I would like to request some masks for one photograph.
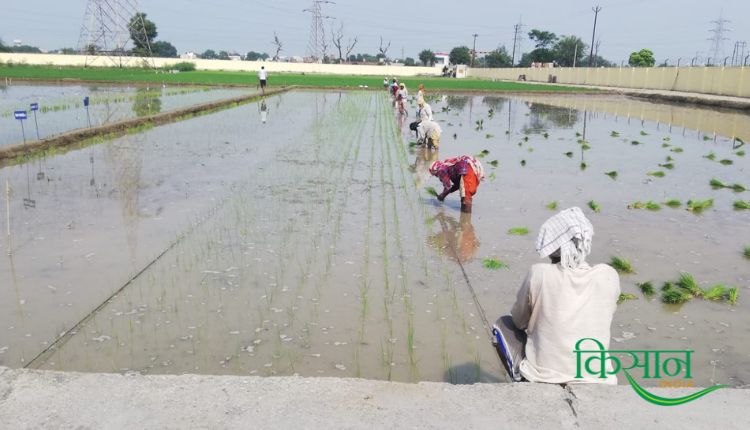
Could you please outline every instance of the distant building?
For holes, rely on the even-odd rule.
[[[196,54],[193,52],[188,51],[181,55],[180,56],[181,59],[196,59],[198,58],[197,54]]]
[[[449,57],[449,53],[443,53],[439,52],[434,54],[436,59],[435,63],[435,67],[439,67],[442,68],[450,65]]]
[[[228,55],[230,61],[242,61],[242,57],[240,54],[236,53],[232,53]]]
[[[19,39],[16,39],[12,41],[13,45],[13,46],[17,48],[17,47],[21,47],[23,45],[23,41]]]

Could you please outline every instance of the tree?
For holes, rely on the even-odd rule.
[[[279,54],[282,50],[283,45],[276,33],[274,30],[274,41],[271,43],[276,47],[276,51],[275,54],[273,58],[274,61],[279,61]]]
[[[434,52],[428,49],[425,49],[419,53],[419,59],[423,64],[425,66],[434,66],[436,59]]]
[[[471,52],[469,48],[465,46],[461,46],[453,48],[450,52],[449,57],[449,62],[455,65],[461,64],[468,65],[471,61]]]
[[[416,64],[415,59],[411,57],[406,57],[404,60],[404,65],[407,66],[415,66]]]
[[[565,67],[579,66],[589,46],[578,37],[570,35],[572,36],[564,36],[558,40],[553,49],[554,59],[558,65]]]
[[[487,67],[497,68],[502,67],[511,67],[511,58],[508,53],[505,47],[503,46],[491,52],[485,56],[485,63]]]
[[[385,47],[383,44],[383,39],[380,35],[379,53],[378,57],[387,60],[387,50],[389,49],[391,45],[391,41],[388,41],[388,43]]]
[[[530,40],[532,40],[535,44],[535,48],[540,49],[547,49],[553,44],[557,41],[558,37],[554,33],[546,31],[542,31],[537,29],[532,29],[528,34]]]
[[[4,45],[3,41],[0,38],[0,52],[11,52],[10,48]]]
[[[251,51],[246,54],[245,59],[247,61],[253,61],[264,60],[264,61],[269,58],[270,58],[270,55],[266,53],[262,53],[253,51]]]
[[[631,53],[629,59],[628,64],[633,67],[653,67],[655,63],[654,55],[652,51],[648,49],[642,49],[639,51]]]
[[[147,52],[151,44],[158,34],[155,23],[147,19],[145,13],[139,12],[134,15],[130,20],[128,26],[131,38],[135,46],[133,51],[142,53]]]
[[[19,46],[15,46],[11,48],[10,48],[12,52],[21,53],[41,53],[41,50],[37,47],[26,45],[23,45]]]
[[[343,23],[341,23],[338,30],[332,34],[332,41],[334,45],[338,51],[338,62],[341,63],[350,56],[351,52],[354,48],[358,42],[358,38],[356,35],[352,41],[352,38],[348,39],[347,43],[343,43],[344,33],[343,28]]]
[[[208,49],[198,56],[203,59],[216,59],[217,57],[217,55],[215,51],[211,49]]]
[[[217,56],[218,59],[221,60],[229,60],[229,54],[228,52],[224,50],[220,50]]]
[[[164,41],[156,41],[151,44],[151,51],[153,55],[157,57],[168,58],[173,58],[178,56],[177,50],[171,43]]]

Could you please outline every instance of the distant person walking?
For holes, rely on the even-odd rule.
[[[387,77],[385,77],[383,81],[383,85],[384,89],[388,90],[389,88],[389,82]]]
[[[259,83],[261,89],[263,93],[264,95],[265,93],[265,89],[267,85],[267,73],[265,70],[264,66],[262,66],[258,73]]]

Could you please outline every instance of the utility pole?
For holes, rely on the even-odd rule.
[[[595,14],[592,37],[590,55],[588,65],[590,68],[593,62],[594,51],[594,47],[595,39],[598,14],[602,9],[599,5],[596,6],[591,9],[593,10]]]
[[[716,63],[720,57],[723,56],[723,42],[729,39],[724,35],[730,31],[726,26],[731,21],[724,19],[721,14],[718,19],[710,22],[715,26],[708,31],[714,35],[708,39],[711,43],[711,49],[712,57]]]
[[[88,0],[84,16],[84,22],[79,35],[78,48],[79,53],[86,55],[85,66],[91,65],[99,56],[107,56],[115,66],[122,67],[130,54],[126,49],[133,34],[138,39],[138,43],[144,48],[143,56],[151,58],[151,49],[142,14],[138,15],[139,9],[137,0]],[[126,57],[125,62],[122,57]]]
[[[474,67],[474,63],[476,54],[476,39],[478,36],[479,35],[475,33],[472,35],[474,39],[472,52],[471,67]]]
[[[332,17],[322,15],[322,11],[321,4],[335,4],[335,2],[326,0],[313,0],[311,8],[302,11],[311,13],[312,17],[308,45],[308,49],[310,53],[310,57],[316,62],[322,62],[327,44],[325,37],[324,23],[323,19],[335,19]]]
[[[511,67],[515,66],[515,57],[516,51],[519,46],[521,39],[520,34],[524,26],[523,25],[520,18],[518,23],[514,25],[514,37],[512,53],[512,58]],[[519,52],[520,55],[520,49]]]
[[[571,67],[575,68],[576,66],[577,55],[578,43],[576,43],[574,49],[573,66]]]

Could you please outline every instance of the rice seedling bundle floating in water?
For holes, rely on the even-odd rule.
[[[659,164],[659,167],[665,168],[670,170],[674,169],[674,164],[672,163],[666,163],[662,164]]]
[[[610,136],[613,137],[618,137],[620,136],[619,132],[615,131],[611,131]]]
[[[750,202],[746,202],[741,200],[736,200],[738,201],[734,201],[733,205],[734,209],[739,210],[749,210],[750,208]]]
[[[656,293],[655,289],[652,284],[651,282],[643,282],[645,283],[641,283],[637,284],[642,293],[645,297],[649,298],[653,297]]]
[[[709,300],[715,301],[722,300],[727,293],[726,287],[720,284],[718,284],[711,288],[703,291],[702,295],[704,299]]]
[[[437,191],[432,187],[425,187],[425,191],[429,194],[435,197],[439,196],[438,195]]]
[[[526,166],[526,160],[521,160],[520,164],[522,165],[520,166]]]
[[[626,259],[616,256],[612,256],[609,265],[612,266],[618,273],[625,274],[631,274],[635,272],[630,262]]]
[[[631,145],[640,145],[641,143],[641,142],[637,140],[633,140],[632,142],[631,140]]]
[[[573,152],[567,152],[563,155],[565,155],[570,158],[572,158],[574,154]]]
[[[618,174],[618,172],[616,171],[612,171],[608,172],[605,172],[605,176],[606,175],[613,179],[613,180],[617,178]]]
[[[589,205],[590,209],[597,213],[600,213],[601,208],[599,204],[593,200],[591,200],[588,203],[588,207]]]
[[[508,268],[509,266],[503,262],[499,260],[495,259],[484,259],[483,262],[483,266],[488,269],[493,270]]]
[[[554,210],[556,209],[558,205],[558,201],[554,201],[546,205],[546,208],[550,210]]]
[[[493,160],[489,162],[490,165],[494,167],[497,167],[499,163],[498,160]]]
[[[680,206],[681,206],[681,201],[676,199],[670,199],[663,203],[671,208],[676,208]]]
[[[745,156],[745,152],[746,151],[742,150],[737,152],[734,154],[740,157],[744,157]]]
[[[647,175],[657,177],[662,178],[665,176],[665,172],[661,171],[654,171],[652,172],[648,172]]]
[[[580,165],[580,170],[584,170],[588,167],[586,163],[584,162],[583,161]]]
[[[621,293],[618,298],[617,302],[616,302],[618,305],[628,300],[634,300],[639,298],[635,295],[630,293]]]
[[[670,151],[676,153],[680,153],[684,152],[684,149],[680,147],[675,147],[670,150]]]
[[[744,257],[750,259],[750,246],[745,246],[743,252]]]
[[[729,159],[723,159],[719,161],[720,164],[725,165],[732,165],[733,163],[733,161]]]
[[[687,205],[687,210],[695,213],[699,213],[706,209],[707,209],[713,206],[714,199],[709,199],[705,200],[688,200]]]
[[[528,228],[524,227],[515,227],[508,230],[508,234],[513,235],[527,235],[529,232]]]
[[[641,132],[640,130],[640,135],[642,136],[646,136],[650,135],[646,132],[642,130]]]
[[[712,161],[715,160],[716,156],[716,154],[714,152],[710,152],[710,153],[702,157],[710,160]]]

